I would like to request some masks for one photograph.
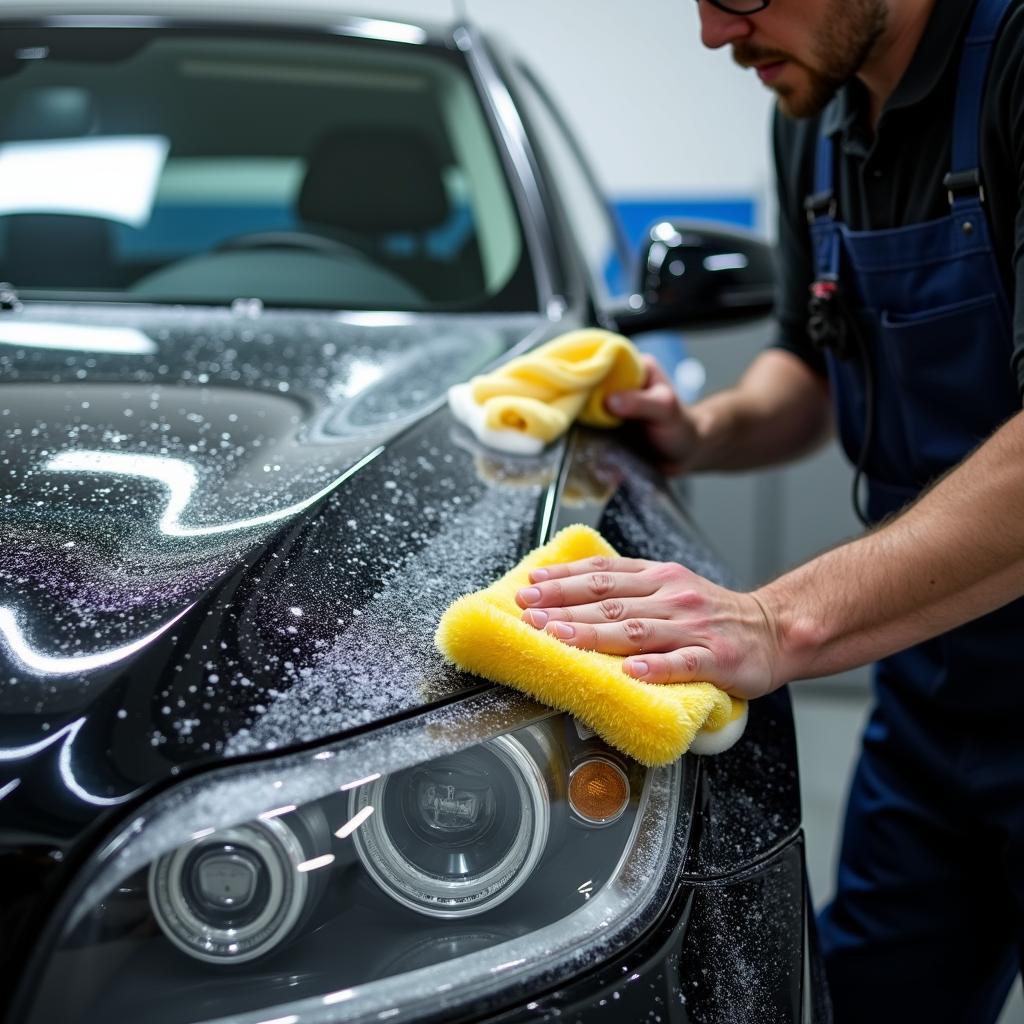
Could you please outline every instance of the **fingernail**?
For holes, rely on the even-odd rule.
[[[549,618],[548,613],[542,610],[532,610],[528,613],[532,625],[537,628],[543,628],[546,624]]]
[[[541,598],[541,593],[539,589],[534,587],[519,590],[519,595],[523,602],[529,605],[539,602]]]
[[[530,572],[530,579],[534,582],[538,582],[547,580],[549,576],[548,570],[544,569],[535,569]]]
[[[635,676],[643,676],[648,673],[649,667],[647,662],[640,660],[631,660],[626,663],[626,666],[631,674]]]
[[[575,630],[573,626],[563,622],[554,622],[551,626],[552,632],[560,639],[572,639],[575,635]]]
[[[618,394],[611,394],[606,399],[606,405],[611,412],[617,413],[622,411],[622,400]]]

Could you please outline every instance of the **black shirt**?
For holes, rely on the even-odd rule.
[[[825,374],[824,358],[809,342],[806,327],[808,290],[813,278],[810,235],[802,203],[815,190],[813,173],[819,125],[829,134],[839,133],[835,184],[840,218],[853,230],[874,230],[900,227],[948,216],[949,204],[943,179],[951,169],[951,134],[961,51],[975,5],[964,0],[938,0],[910,66],[884,107],[874,134],[870,129],[867,91],[857,78],[851,79],[821,116],[799,121],[775,112],[774,146],[779,198],[778,347],[794,352],[820,373]],[[1014,0],[993,49],[981,115],[980,156],[988,216],[995,252],[1014,317],[1014,351],[1012,372],[1024,397],[1024,46],[1024,0]]]

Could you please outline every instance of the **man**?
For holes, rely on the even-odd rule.
[[[684,409],[653,362],[645,388],[608,399],[614,413],[641,421],[656,455],[683,471],[739,469],[792,459],[822,442],[834,414],[844,446],[866,481],[868,533],[747,594],[723,590],[682,567],[630,559],[594,560],[537,571],[519,597],[526,621],[573,645],[626,655],[624,672],[655,683],[712,679],[728,692],[754,698],[793,680],[830,674],[877,659],[876,698],[849,802],[835,901],[823,915],[820,932],[839,1021],[988,1021],[997,1018],[1024,948],[1024,532],[1024,212],[1024,0],[698,0],[705,45],[724,48],[776,93],[775,153],[779,183],[781,277],[777,343],[758,357],[735,387]]]

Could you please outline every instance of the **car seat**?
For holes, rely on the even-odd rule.
[[[41,287],[66,289],[115,287],[119,285],[114,260],[113,227],[111,221],[91,216],[42,213],[15,213],[0,218],[0,278],[11,281],[16,287],[33,288]]]
[[[296,205],[297,218],[304,229],[327,235],[357,248],[399,274],[432,299],[466,298],[483,285],[474,236],[465,251],[443,260],[427,246],[429,233],[447,224],[454,212],[444,183],[444,167],[433,144],[425,136],[405,130],[370,127],[336,129],[320,137],[310,153]]]

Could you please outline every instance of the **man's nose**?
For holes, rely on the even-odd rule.
[[[716,49],[749,36],[752,30],[752,26],[748,17],[729,13],[704,0],[698,0],[699,15],[701,20],[701,37],[703,45],[711,49]]]

